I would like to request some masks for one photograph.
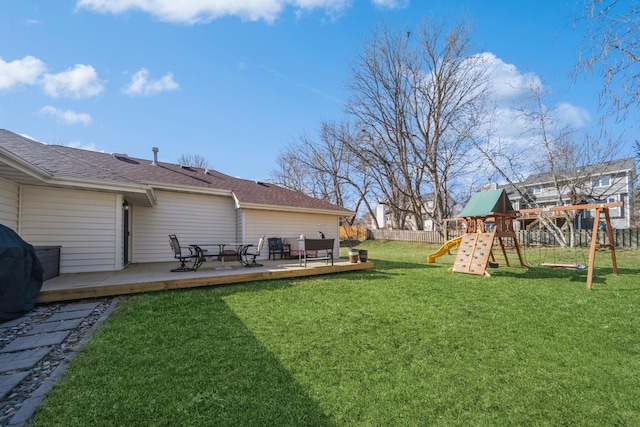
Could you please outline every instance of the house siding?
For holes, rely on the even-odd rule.
[[[235,241],[238,242],[244,242],[244,228],[245,230],[244,223],[244,213],[242,209],[236,209],[236,232]]]
[[[4,225],[14,231],[18,232],[19,208],[19,186],[11,181],[0,178],[0,224]]]
[[[121,216],[121,196],[110,193],[26,186],[22,190],[22,196],[20,220],[20,233],[23,239],[35,246],[61,246],[60,255],[60,273],[69,273],[118,270],[122,268],[122,257],[121,242],[122,228],[117,216]]]
[[[135,206],[133,210],[133,219],[131,228],[132,238],[132,252],[131,259],[133,263],[154,262],[160,262],[173,260],[174,256],[169,244],[168,234],[176,234],[181,245],[197,244],[221,242],[231,242],[236,240],[236,220],[233,199],[229,197],[165,192],[167,191],[156,191],[157,205],[154,207],[145,207]]]
[[[274,237],[280,237],[292,239],[296,239],[302,234],[309,238],[318,238],[318,231],[322,231],[326,238],[335,238],[334,253],[337,259],[339,251],[339,218],[335,216],[316,214],[276,212],[246,209],[244,211],[245,224],[246,226],[244,237],[244,242],[258,242],[259,238],[265,234],[265,238]],[[268,259],[268,247],[266,241],[261,253],[261,258]]]

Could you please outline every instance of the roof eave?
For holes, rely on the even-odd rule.
[[[162,182],[144,182],[141,184],[149,186],[157,190],[162,190],[179,192],[186,193],[201,194],[223,196],[231,196],[232,192],[231,190],[201,187],[181,185],[161,183]]]
[[[0,161],[10,168],[14,169],[19,175],[24,175],[28,182],[47,180],[53,177],[50,173],[28,162],[2,147],[0,147]]]
[[[343,217],[350,217],[355,215],[355,212],[347,210],[339,210],[325,209],[291,206],[275,205],[255,203],[239,202],[236,197],[236,207],[242,209],[247,209],[264,210],[285,212],[306,213],[310,213],[328,215]]]
[[[133,201],[134,205],[153,207],[157,202],[153,188],[148,186],[117,183],[106,183],[102,181],[87,180],[70,178],[53,178],[41,181],[46,185],[59,188],[67,188],[89,190],[117,193],[123,194],[127,198]]]

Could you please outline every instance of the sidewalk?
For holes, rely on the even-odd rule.
[[[0,426],[21,426],[31,417],[47,392],[51,390],[56,380],[64,371],[67,364],[87,341],[92,331],[109,316],[117,302],[117,298],[105,298],[98,300],[79,302],[38,305],[30,312],[19,318],[0,324]]]

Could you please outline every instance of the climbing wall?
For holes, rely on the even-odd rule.
[[[490,256],[494,238],[494,232],[490,233],[467,233],[463,235],[454,264],[451,270],[457,272],[481,275],[485,275],[488,261]]]

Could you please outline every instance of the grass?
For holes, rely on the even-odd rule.
[[[418,244],[373,241],[364,244],[376,269],[305,279],[254,282],[249,284],[147,294],[122,298],[118,308],[79,355],[33,417],[28,425],[157,426],[265,426],[426,425],[445,426],[556,425],[620,426],[640,425],[640,293],[638,251],[617,251],[620,276],[612,275],[609,252],[598,252],[592,291],[586,290],[586,270],[504,267],[490,270],[492,277],[450,273],[453,255],[441,256],[435,264],[426,264],[426,255],[437,247]],[[527,262],[584,262],[574,251],[525,250]],[[516,255],[511,256],[511,265],[518,265]]]

